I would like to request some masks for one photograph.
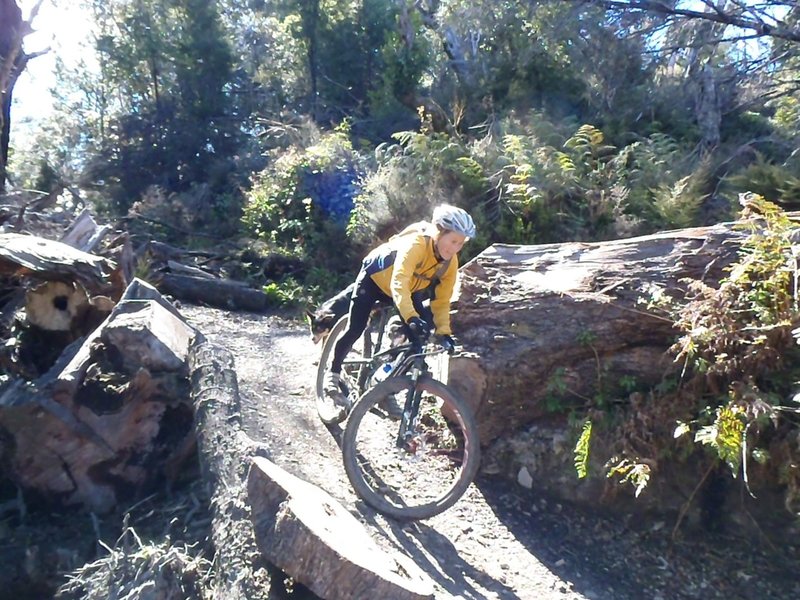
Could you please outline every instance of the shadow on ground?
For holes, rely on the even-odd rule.
[[[454,545],[443,535],[423,522],[415,522],[404,523],[390,519],[381,524],[375,518],[367,517],[367,521],[382,534],[393,541],[413,560],[415,564],[448,593],[464,600],[483,600],[487,591],[503,599],[514,600],[519,598],[512,589],[476,568],[462,557]],[[373,511],[360,503],[360,510],[363,515]]]
[[[535,557],[571,586],[575,592],[597,600],[639,600],[643,598],[668,600],[688,598],[734,600],[800,598],[800,584],[795,573],[800,548],[755,547],[752,542],[717,533],[712,535],[702,531],[680,532],[677,539],[672,539],[673,522],[662,519],[647,520],[639,516],[589,514],[576,508],[537,495],[506,480],[483,477],[476,482],[486,501],[498,518]]]

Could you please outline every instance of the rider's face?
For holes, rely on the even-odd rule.
[[[441,232],[436,240],[436,249],[442,259],[449,260],[459,252],[462,248],[467,239],[463,234],[452,231],[447,231],[445,232]]]

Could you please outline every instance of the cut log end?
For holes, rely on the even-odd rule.
[[[48,331],[69,331],[78,315],[83,313],[89,305],[89,300],[85,290],[79,285],[57,281],[50,281],[36,287],[26,294],[25,311],[27,320],[32,324]]]
[[[264,556],[319,596],[332,600],[359,598],[391,598],[397,600],[417,600],[433,598],[433,582],[406,557],[398,553],[390,554],[379,548],[359,522],[337,501],[323,490],[290,474],[265,458],[253,458],[248,481],[248,493],[257,543]]]

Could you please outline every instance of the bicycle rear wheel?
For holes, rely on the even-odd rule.
[[[349,321],[348,316],[343,316],[333,327],[324,343],[318,366],[315,391],[317,411],[322,421],[328,424],[341,422],[345,417],[344,409],[340,407],[334,407],[324,394],[324,380],[332,361],[336,344],[348,328]],[[344,385],[343,392],[352,404],[358,398],[364,385],[368,370],[365,362],[372,357],[372,346],[369,328],[355,343],[345,359],[340,375]]]
[[[377,385],[360,399],[351,412],[342,439],[342,448],[345,470],[357,494],[368,504],[380,512],[396,518],[417,520],[431,517],[449,508],[464,494],[477,473],[480,457],[478,430],[471,410],[453,390],[428,376],[421,376],[416,385],[421,394],[420,406],[413,434],[401,448],[396,444],[400,420],[393,416],[392,404],[401,408],[414,383],[407,377],[391,378]]]

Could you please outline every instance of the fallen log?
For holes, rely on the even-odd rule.
[[[514,432],[557,409],[585,403],[603,393],[607,397],[620,391],[621,382],[635,380],[638,386],[654,386],[676,366],[666,352],[675,334],[671,321],[646,308],[656,287],[679,294],[687,277],[715,283],[733,260],[744,233],[727,224],[687,229],[628,239],[594,243],[570,243],[529,246],[492,245],[463,267],[460,296],[454,304],[453,326],[466,352],[449,360],[449,382],[476,410],[483,443]]]
[[[16,382],[4,390],[0,399],[0,474],[14,481],[29,497],[60,506],[80,505],[97,512],[106,512],[117,504],[149,489],[184,460],[193,437],[193,411],[189,402],[186,358],[194,330],[155,301],[132,301],[121,302],[90,339],[70,346],[46,375],[32,382]]]
[[[191,395],[195,407],[196,435],[203,480],[209,485],[213,514],[211,535],[215,550],[215,572],[213,597],[234,600],[257,600],[270,598],[271,583],[267,566],[256,545],[246,497],[245,479],[248,460],[256,450],[256,444],[242,432],[240,402],[237,378],[231,353],[225,349],[207,342],[199,336],[192,347],[189,356]]]
[[[142,255],[146,253],[150,255],[153,260],[164,262],[171,260],[179,261],[186,256],[202,258],[213,258],[218,257],[217,253],[209,251],[181,249],[164,243],[151,240],[145,244],[137,254]]]
[[[30,277],[47,281],[79,282],[91,294],[110,294],[113,287],[109,282],[108,277],[115,265],[105,258],[82,252],[67,244],[34,236],[11,233],[0,233],[0,275],[20,277]]]
[[[240,282],[212,279],[167,273],[162,276],[156,285],[161,292],[189,302],[208,305],[231,310],[244,310],[256,312],[263,312],[268,307],[268,296],[260,290],[242,286]]]
[[[358,520],[325,491],[286,472],[265,458],[253,458],[248,479],[248,494],[257,543],[267,559],[322,598],[329,600],[360,600],[366,598],[385,598],[395,600],[417,600],[433,598],[433,582],[404,555],[385,553],[372,539]]]
[[[177,262],[172,260],[168,260],[166,267],[170,272],[190,276],[212,280],[216,280],[215,276],[199,268]],[[243,281],[242,285],[246,285]]]

